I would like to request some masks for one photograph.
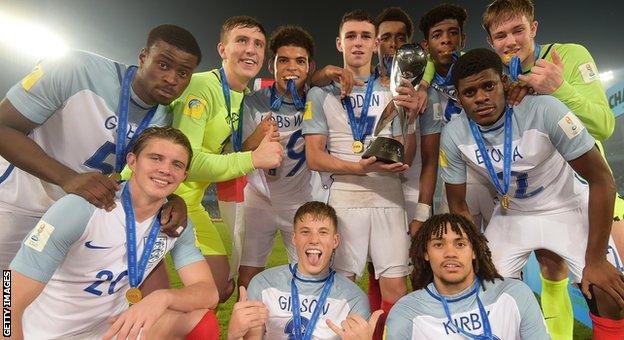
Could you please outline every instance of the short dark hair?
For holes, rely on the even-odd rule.
[[[316,220],[320,220],[329,219],[335,231],[337,232],[337,228],[338,222],[336,212],[334,208],[327,204],[322,202],[316,201],[312,201],[305,203],[300,207],[296,211],[293,221],[293,229],[297,222],[298,221],[303,221],[304,216],[309,216]]]
[[[405,25],[407,37],[408,41],[412,39],[414,31],[413,22],[409,15],[405,11],[399,7],[389,7],[382,10],[378,15],[375,20],[375,27],[377,32],[379,31],[379,27],[381,23],[388,21],[396,21],[401,22]]]
[[[343,26],[345,22],[352,21],[361,21],[368,22],[375,26],[375,30],[374,34],[376,34],[376,30],[377,28],[373,19],[368,12],[361,9],[355,9],[357,10],[350,11],[344,14],[341,20],[339,27],[338,34],[340,35]]]
[[[464,25],[467,18],[468,17],[467,12],[464,8],[453,4],[442,4],[435,7],[426,12],[421,18],[419,24],[419,28],[423,34],[424,39],[428,39],[430,29],[437,24],[446,19],[456,19],[459,25],[462,34],[464,31]]]
[[[244,28],[258,28],[262,34],[266,36],[266,32],[262,24],[256,19],[250,16],[242,15],[240,16],[234,16],[229,18],[221,25],[220,34],[220,42],[225,44],[225,39],[228,33],[233,29],[237,27]]]
[[[534,21],[534,6],[532,0],[496,0],[487,6],[487,8],[482,17],[482,25],[488,35],[491,35],[489,30],[493,24],[499,23],[516,17],[524,15],[530,23]]]
[[[194,36],[190,32],[183,28],[172,24],[162,24],[149,31],[146,46],[147,51],[151,47],[158,41],[163,41],[173,46],[196,57],[197,57],[197,64],[201,63],[202,55],[201,50]]]
[[[314,42],[312,36],[305,30],[299,26],[291,25],[285,25],[277,28],[271,35],[269,43],[269,47],[274,56],[276,55],[279,48],[285,46],[294,46],[303,48],[307,51],[309,58],[312,58],[314,54]]]
[[[467,52],[463,55],[454,63],[452,75],[452,80],[455,87],[457,88],[459,80],[474,75],[490,68],[494,70],[497,74],[502,75],[502,62],[499,56],[494,51],[484,48],[477,48]]]
[[[502,277],[497,271],[492,261],[491,252],[487,245],[487,240],[484,236],[471,221],[461,215],[449,214],[444,214],[433,216],[424,222],[412,240],[410,251],[411,260],[414,267],[414,272],[412,285],[414,290],[423,289],[435,279],[431,268],[431,264],[424,258],[427,251],[427,246],[432,237],[439,238],[446,234],[449,226],[451,230],[459,235],[465,235],[472,247],[475,257],[473,261],[473,268],[475,275],[482,281],[488,281],[492,282],[496,279],[502,279]]]
[[[149,141],[153,139],[162,139],[167,140],[184,147],[188,154],[186,170],[190,167],[191,160],[193,155],[191,144],[185,134],[181,131],[172,127],[161,127],[153,126],[145,129],[138,137],[136,141],[132,146],[131,152],[138,156],[142,150],[146,147]]]

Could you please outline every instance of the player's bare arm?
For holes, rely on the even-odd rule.
[[[462,215],[471,221],[473,221],[472,215],[471,215],[466,202],[466,183],[459,184],[455,184],[445,183],[445,185],[447,196],[447,200],[449,205],[449,209],[450,213]]]
[[[439,153],[440,138],[440,134],[431,134],[429,135],[421,136],[421,159],[422,161],[421,172],[419,180],[419,194],[418,203],[426,205],[430,207],[433,205],[433,198],[437,181],[437,173]],[[409,228],[411,235],[415,235],[416,232],[420,227],[424,221],[415,219],[410,222]]]
[[[115,337],[123,339],[127,337],[134,338],[141,332],[146,335],[158,320],[162,316],[169,310],[179,312],[190,312],[198,310],[213,309],[217,306],[219,298],[217,289],[209,265],[204,261],[199,261],[181,268],[178,272],[185,286],[181,289],[167,289],[157,290],[147,296],[138,303],[133,305],[115,319],[104,338],[109,339]]]
[[[606,292],[618,303],[620,307],[624,309],[624,277],[612,264],[608,262],[605,255],[611,230],[613,209],[615,193],[615,185],[612,175],[600,154],[595,147],[578,158],[569,162],[573,169],[589,183],[589,234],[585,258],[586,264],[583,271],[582,286],[583,293],[591,299],[589,285],[594,284]]]
[[[23,339],[22,323],[22,319],[24,311],[37,297],[45,287],[44,283],[32,279],[23,275],[16,271],[12,271],[12,282],[15,287],[19,287],[19,289],[14,289],[10,308],[12,317],[12,335],[11,339],[19,340]]]
[[[28,134],[38,126],[26,118],[5,98],[0,103],[0,155],[19,168],[43,180],[61,186],[65,192],[81,196],[97,207],[111,211],[115,206],[114,200],[115,193],[119,188],[118,184],[99,172],[91,172],[79,174],[46,154],[32,139],[28,138]]]
[[[360,80],[354,78],[353,72],[348,69],[332,65],[327,65],[313,74],[311,78],[311,84],[315,86],[322,86],[329,85],[333,81],[341,84],[341,97],[349,96],[354,86],[363,86],[365,85],[364,81]]]
[[[306,161],[310,169],[317,171],[331,172],[335,174],[363,174],[371,172],[394,172],[399,173],[405,171],[410,167],[406,164],[398,163],[387,164],[377,161],[375,157],[371,157],[366,159],[362,159],[358,162],[353,162],[342,160],[329,154],[326,149],[327,136],[319,134],[309,134],[305,136],[306,149],[305,147],[306,157]]]

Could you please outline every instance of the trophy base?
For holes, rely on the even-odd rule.
[[[394,139],[386,137],[377,137],[369,146],[362,156],[362,158],[369,158],[375,156],[378,161],[389,164],[396,163],[398,162],[403,163],[404,159],[404,146],[398,141]]]

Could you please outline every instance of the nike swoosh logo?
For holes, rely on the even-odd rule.
[[[557,318],[556,316],[553,316],[549,317],[544,317],[545,321],[546,320]]]
[[[94,249],[109,249],[112,247],[108,247],[92,245],[92,241],[88,241],[84,243],[87,248]]]

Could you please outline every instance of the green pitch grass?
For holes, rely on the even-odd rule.
[[[232,309],[235,302],[238,297],[238,289],[227,302],[220,305],[218,309],[217,314],[221,330],[221,339],[227,339],[227,326]],[[286,250],[282,242],[281,236],[278,234],[271,254],[268,261],[268,267],[271,267],[288,263]],[[591,330],[590,330],[582,324],[575,320],[574,335],[574,339],[585,340],[591,339]],[[226,226],[221,222],[214,222],[225,244],[228,254],[231,250],[230,235]],[[363,279],[358,282],[358,285],[366,292],[368,285],[368,279],[366,274]]]

